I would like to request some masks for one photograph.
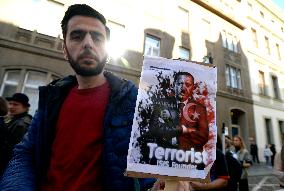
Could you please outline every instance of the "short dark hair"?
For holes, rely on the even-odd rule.
[[[78,16],[76,15],[91,17],[95,18],[102,22],[103,25],[105,26],[107,38],[109,41],[110,32],[109,28],[106,25],[106,20],[104,16],[100,13],[91,7],[85,4],[74,4],[69,7],[65,13],[65,14],[61,22],[61,27],[64,40],[65,40],[67,32],[67,27],[69,20],[74,16]]]
[[[184,72],[180,71],[174,74],[174,82],[176,82],[177,78],[180,76],[186,76],[191,77],[194,82],[194,77],[188,72]]]

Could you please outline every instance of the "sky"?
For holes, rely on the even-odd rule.
[[[274,0],[272,1],[276,4],[284,11],[284,0]]]

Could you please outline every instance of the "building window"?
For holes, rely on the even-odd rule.
[[[38,102],[38,86],[42,86],[51,81],[52,77],[56,78],[60,78],[55,75],[52,75],[48,73],[44,72],[37,71],[31,70],[7,70],[5,73],[3,81],[0,92],[2,97],[9,97],[13,95],[14,93],[19,92],[24,93],[28,96],[30,101],[29,101],[31,105],[29,109],[29,113],[33,116],[37,108]]]
[[[271,144],[275,143],[273,141],[273,137],[272,128],[271,119],[265,118],[265,124],[267,139],[267,144]]]
[[[145,42],[145,47],[144,54],[150,56],[160,56],[160,39],[157,38],[149,35],[146,35]]]
[[[3,83],[1,87],[1,96],[5,97],[9,97],[10,96],[16,92],[17,92],[17,88],[20,81],[20,77],[21,71],[19,70],[9,70],[5,72]]]
[[[253,8],[252,4],[248,2],[249,11],[251,11],[252,13]]]
[[[225,48],[229,49],[231,51],[238,53],[238,48],[237,44],[238,42],[237,37],[232,35],[233,34],[227,33],[225,32],[227,31],[222,31],[222,46]]]
[[[222,46],[225,48],[229,47],[228,46],[227,40],[226,33],[225,31],[222,31]]]
[[[280,136],[280,140],[282,140],[282,145],[284,142],[283,143],[284,138],[284,121],[278,121],[279,127]]]
[[[232,51],[234,50],[233,36],[230,34],[228,34],[227,39],[228,45],[228,49]]]
[[[272,82],[274,95],[274,98],[279,99],[280,99],[279,91],[278,78],[275,76],[270,77],[272,78]]]
[[[179,47],[179,58],[188,60],[190,55],[189,49],[181,47]]]
[[[237,44],[238,46],[238,41],[236,35],[233,40],[233,51],[237,53],[240,51],[238,51],[238,47]]]
[[[266,95],[266,91],[265,82],[264,72],[260,71],[259,72],[259,94],[264,95]]]
[[[276,49],[277,55],[279,60],[281,60],[281,56],[279,44],[276,43]]]
[[[260,13],[261,18],[264,18],[264,14],[261,10]]]
[[[188,32],[189,28],[189,14],[188,10],[185,9],[181,7],[180,6],[178,11],[179,13],[178,17],[179,16],[178,22],[179,22],[180,27],[183,31]]]
[[[270,55],[270,50],[269,41],[268,37],[265,36],[265,49],[268,55],[269,53]]]
[[[251,28],[252,38],[252,40],[254,47],[258,48],[257,34],[255,29]]]
[[[109,20],[107,24],[110,29],[110,38],[108,46],[109,55],[115,59],[118,58],[123,55],[123,54],[126,49],[126,35],[125,26],[121,24]]]
[[[35,71],[27,71],[25,75],[25,79],[23,84],[22,91],[20,91],[24,93],[29,97],[31,106],[29,112],[33,114],[35,113],[37,106],[36,108],[38,101],[38,87],[41,86],[45,85],[47,82],[47,73]]]
[[[238,89],[242,89],[241,76],[241,74],[240,69],[238,69],[234,67],[227,65],[226,68],[226,72],[225,70],[226,76],[226,83],[227,87],[229,87]]]

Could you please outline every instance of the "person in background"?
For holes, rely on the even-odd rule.
[[[127,156],[138,90],[132,82],[120,78],[111,73],[103,70],[108,59],[106,44],[110,36],[110,32],[107,26],[105,17],[90,6],[83,4],[74,4],[67,9],[61,23],[63,38],[63,49],[65,57],[76,74],[56,80],[45,86],[39,88],[39,103],[37,112],[28,131],[21,144],[16,145],[14,154],[3,176],[0,186],[0,191],[13,190],[39,190],[43,191],[64,190],[128,191],[137,190],[146,190],[152,187],[153,179],[136,179],[124,176],[127,163]]]
[[[266,161],[266,165],[269,165],[269,163],[272,153],[268,145],[266,145],[264,150],[263,153],[264,157]]]
[[[189,184],[189,189],[193,191],[197,190],[206,191],[204,190],[213,191],[232,191],[230,190],[229,190],[228,183],[230,178],[227,163],[225,156],[222,152],[222,142],[220,137],[218,134],[217,138],[216,159],[213,164],[210,170],[210,178],[211,182],[207,183],[203,183],[194,181],[190,181]]]
[[[216,159],[213,164],[210,170],[210,178],[211,182],[207,183],[203,183],[195,181],[179,181],[177,184],[177,188],[173,191],[198,191],[196,190],[203,191],[201,190],[206,191],[204,190],[211,191],[230,191],[228,185],[229,176],[228,172],[227,163],[224,155],[221,150],[222,149],[222,145],[221,141],[220,136],[217,136],[217,142],[216,147],[217,145],[216,154]],[[165,181],[161,180],[155,183],[153,189],[150,191],[155,191],[164,190],[165,185]]]
[[[7,129],[5,125],[4,120],[5,117],[8,113],[8,104],[4,97],[0,97],[0,180],[6,166],[7,160],[5,158],[5,144],[6,140],[5,140],[7,132]]]
[[[256,161],[259,165],[260,161],[259,163],[258,151],[258,147],[256,143],[254,142],[256,141],[252,141],[250,145],[250,153],[252,157],[253,162],[256,163]]]
[[[2,174],[9,161],[12,157],[13,151],[14,146],[21,141],[24,135],[27,131],[32,119],[32,116],[28,114],[29,106],[30,108],[29,100],[28,96],[22,93],[16,93],[11,97],[7,97],[6,99],[8,102],[8,114],[9,115],[4,118],[4,123],[1,128],[2,129],[1,131],[3,138],[1,141],[1,154],[0,152],[1,158],[1,170]]]
[[[227,185],[228,190],[233,191],[237,191],[238,189],[238,184],[241,178],[242,172],[242,164],[238,161],[237,156],[234,152],[232,148],[233,148],[231,139],[229,138],[231,137],[226,136],[225,141],[225,153],[226,161],[228,166],[228,170],[230,178],[228,181],[228,187]]]
[[[277,152],[276,151],[275,144],[271,144],[270,149],[272,154],[270,158],[271,158],[271,165],[273,168],[274,164],[274,159]]]
[[[281,150],[281,152],[276,153],[274,161],[273,175],[275,175],[278,180],[280,188],[284,188],[284,162],[283,158],[284,159],[283,155],[284,151],[284,145],[283,143]]]
[[[2,117],[6,115],[7,115],[8,111],[8,105],[7,100],[4,100],[6,99],[0,96],[0,117]]]
[[[239,190],[242,191],[249,191],[248,180],[248,175],[247,170],[252,164],[251,158],[249,153],[245,147],[245,145],[243,140],[239,135],[235,135],[233,141],[234,145],[236,154],[239,161],[242,165],[243,169],[242,170],[242,175],[239,184]]]

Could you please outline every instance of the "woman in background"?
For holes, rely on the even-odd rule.
[[[242,165],[242,169],[243,167],[241,178],[239,182],[239,190],[242,191],[249,191],[248,180],[248,175],[247,170],[251,165],[252,163],[250,155],[248,151],[245,147],[243,140],[240,136],[236,135],[237,136],[234,136],[233,142],[235,147],[235,151],[237,155],[237,158]]]

